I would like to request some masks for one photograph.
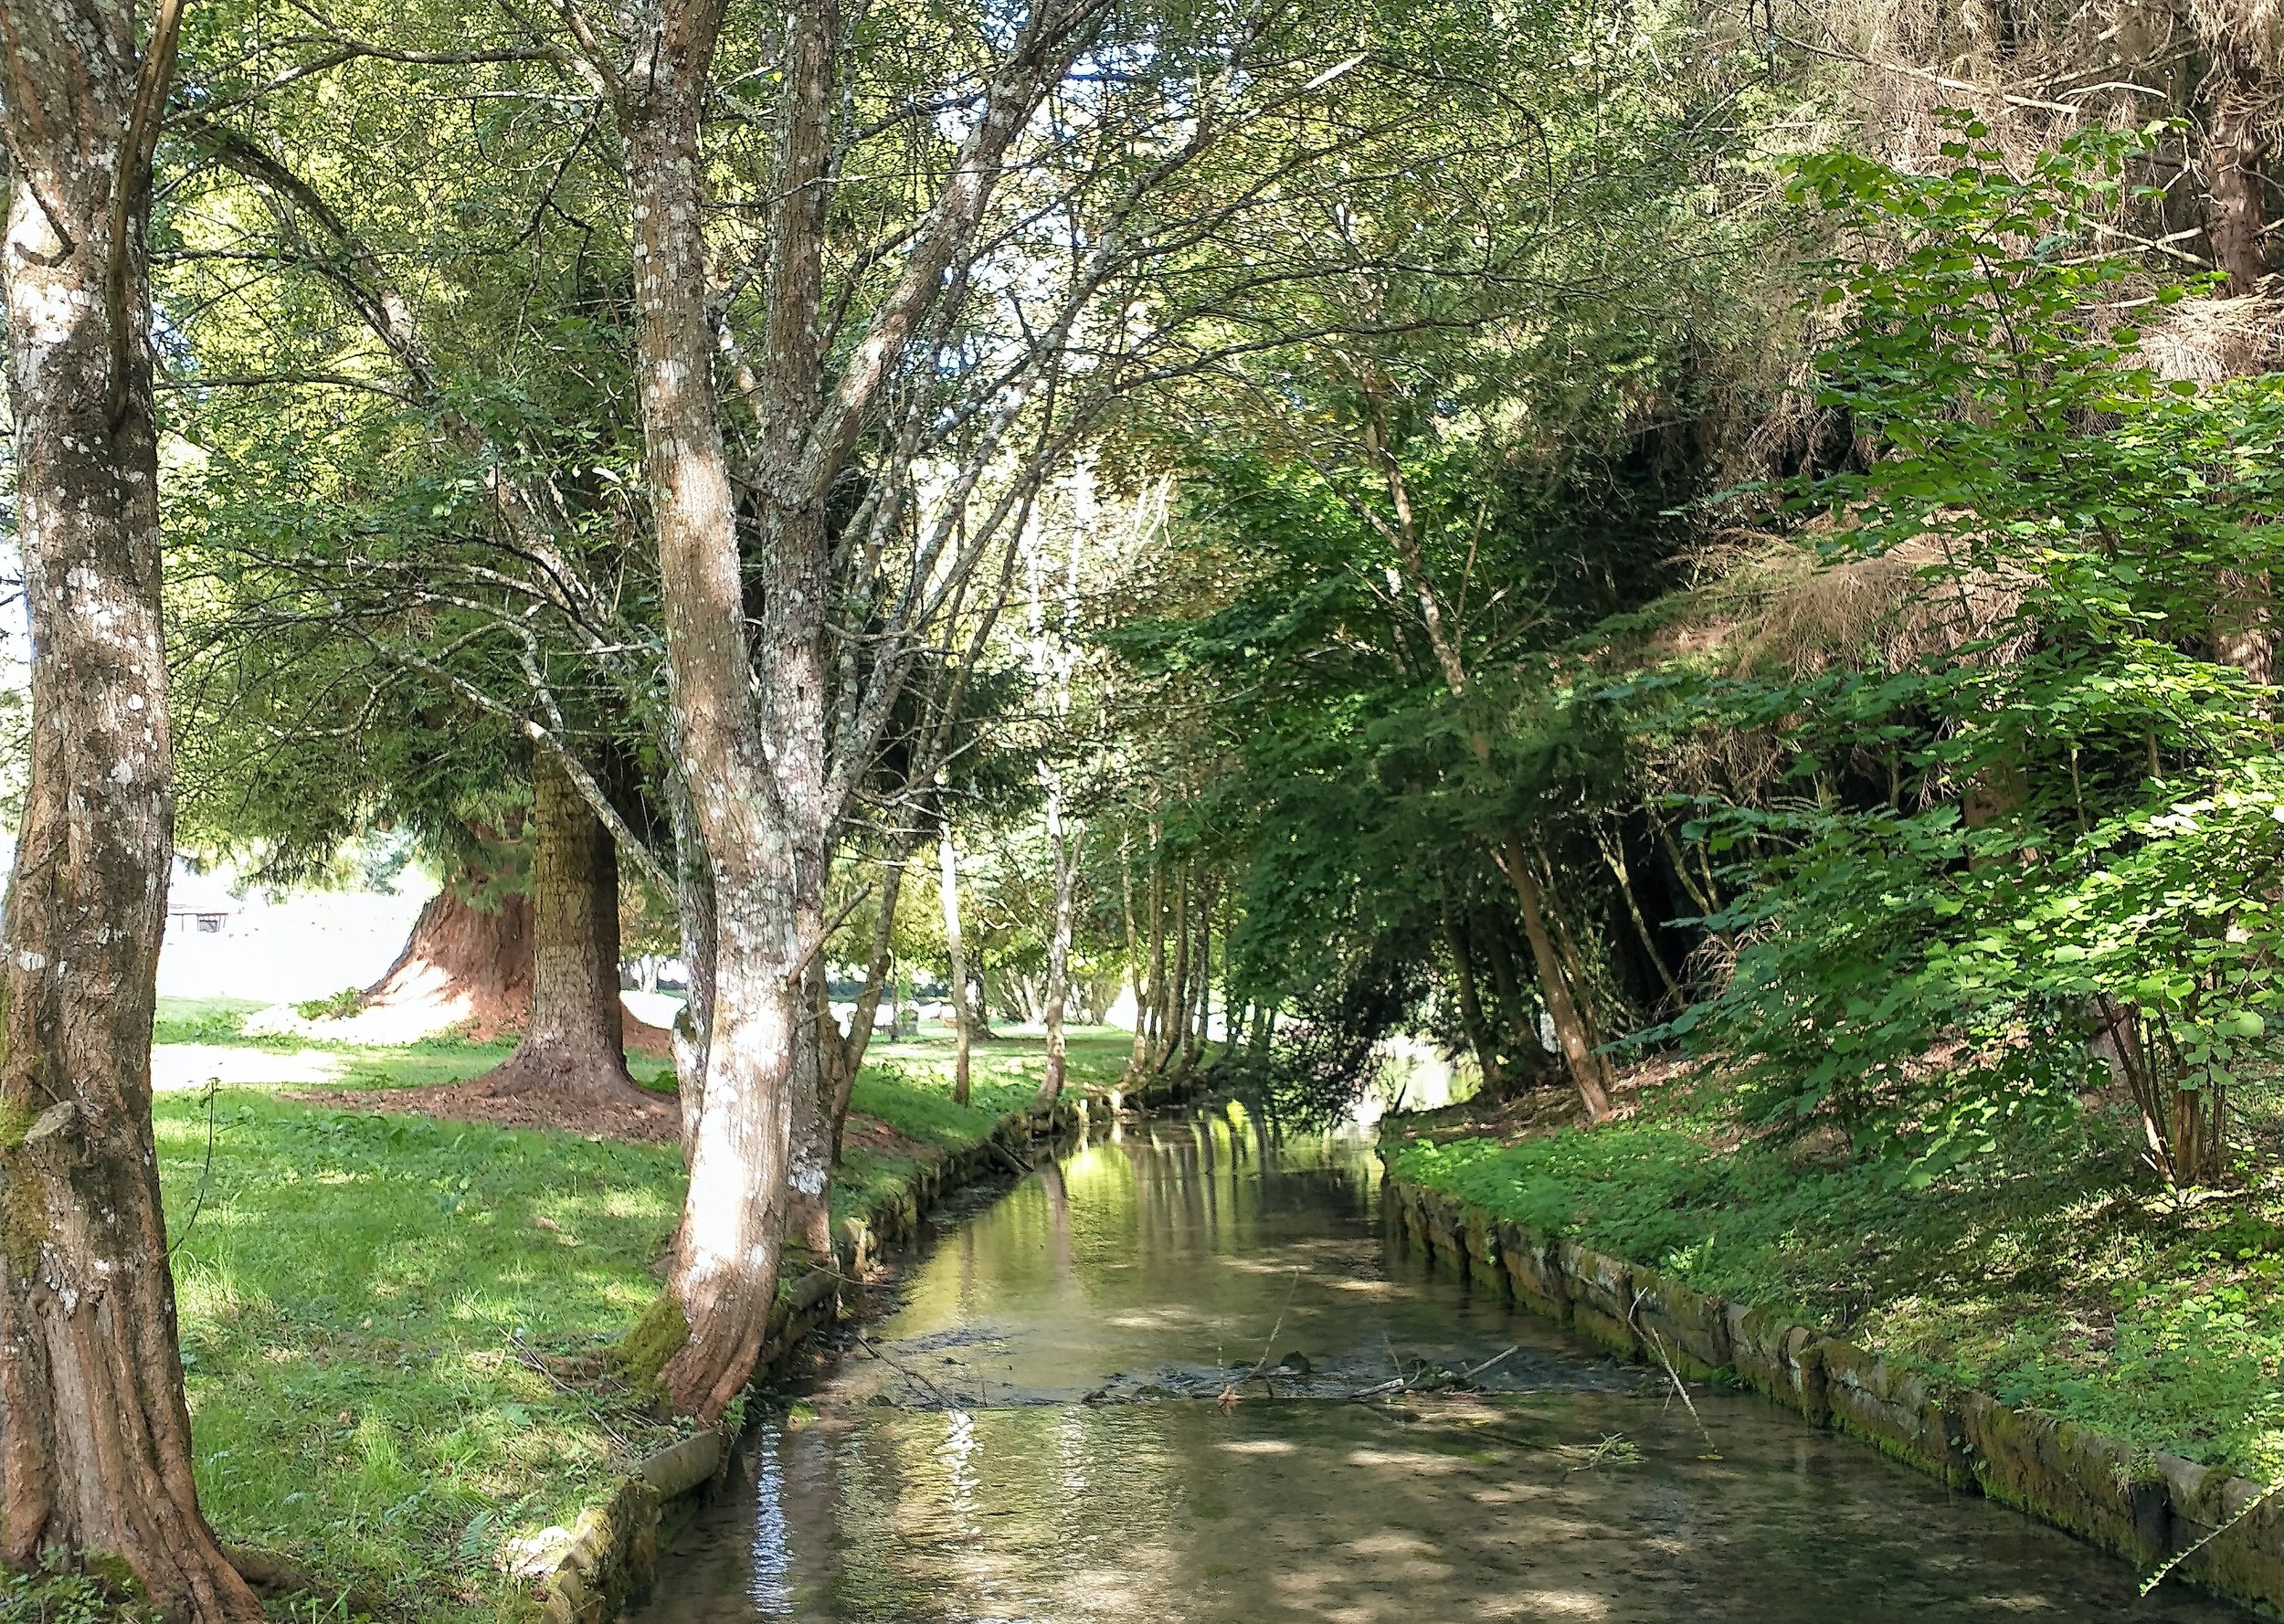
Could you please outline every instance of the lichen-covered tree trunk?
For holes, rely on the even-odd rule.
[[[947,965],[956,1040],[954,1097],[957,1103],[968,1104],[971,1092],[972,1022],[969,1010],[968,969],[962,931],[958,892],[958,865],[954,827],[947,812],[943,821],[938,844],[940,901],[947,950]]]
[[[718,1417],[746,1380],[765,1342],[784,1234],[798,956],[794,841],[774,787],[752,690],[736,519],[713,385],[700,156],[700,118],[723,9],[718,0],[663,0],[640,19],[636,69],[619,99],[634,237],[637,385],[661,560],[661,595],[677,755],[687,784],[693,824],[710,861],[715,926],[703,1087],[691,1128],[689,1187],[667,1286],[687,1325],[687,1339],[661,1371],[661,1384],[675,1409],[708,1419]]]
[[[626,1069],[624,1050],[625,1018],[619,988],[617,870],[612,838],[556,756],[544,749],[534,754],[529,1010],[522,1039],[513,1054],[484,1080],[496,1089],[545,1091],[576,1097],[647,1100]]]
[[[1065,1009],[1069,987],[1074,904],[1083,822],[1065,819],[1062,775],[1051,763],[1040,769],[1045,791],[1045,818],[1051,855],[1053,894],[1045,997],[1046,1063],[1039,1098],[1049,1101],[1058,1098],[1064,1085],[1067,1067]]]
[[[150,1042],[174,834],[145,248],[151,152],[168,81],[179,8],[166,8],[144,56],[130,4],[0,4],[0,96],[13,163],[4,264],[16,517],[31,627],[31,770],[5,918],[5,1062],[0,1062],[0,1559],[22,1566],[46,1550],[119,1559],[168,1615],[202,1623],[259,1619],[260,1606],[219,1550],[197,1506],[151,1116]]]
[[[704,1089],[717,944],[712,866],[684,775],[678,764],[669,763],[664,777],[675,845],[675,896],[678,936],[685,979],[684,1003],[675,1020],[671,1039],[682,1126],[682,1144],[685,1165],[693,1154]]]

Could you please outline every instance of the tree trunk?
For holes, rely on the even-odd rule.
[[[1175,949],[1173,968],[1164,993],[1165,1003],[1157,1062],[1161,1071],[1170,1065],[1179,1065],[1187,1047],[1190,998],[1190,936],[1189,915],[1190,871],[1186,863],[1175,871],[1170,929]]]
[[[1198,926],[1196,954],[1191,967],[1197,993],[1184,1044],[1182,1069],[1186,1072],[1194,1069],[1201,1060],[1209,1035],[1211,989],[1211,958],[1214,888],[1211,875],[1204,872],[1198,879]]]
[[[1133,882],[1130,863],[1130,837],[1122,835],[1120,851],[1122,915],[1126,949],[1126,978],[1134,992],[1134,1032],[1126,1070],[1129,1075],[1138,1074],[1146,1062],[1147,1051],[1146,973],[1139,951],[1134,908]]]
[[[534,962],[534,931],[531,898],[519,891],[486,896],[496,888],[497,877],[464,865],[423,908],[395,963],[363,996],[362,1010],[406,1010],[443,1028],[457,1028],[477,1042],[523,1031],[530,1014]]]
[[[664,776],[675,839],[677,930],[685,978],[684,1004],[676,1019],[671,1038],[685,1165],[693,1153],[700,1110],[704,1095],[707,1049],[711,1028],[717,937],[712,865],[681,765],[669,762]]]
[[[1486,1093],[1495,1100],[1505,1097],[1505,1081],[1492,1038],[1482,1010],[1471,954],[1465,934],[1455,922],[1447,902],[1442,909],[1441,922],[1447,950],[1451,955],[1464,1033],[1477,1058]]]
[[[657,534],[675,749],[712,870],[715,937],[702,1094],[693,1125],[687,1198],[670,1263],[668,1288],[688,1326],[688,1338],[660,1375],[673,1408],[711,1422],[745,1384],[765,1342],[785,1229],[792,1128],[792,1073],[802,939],[819,935],[821,828],[801,828],[803,804],[821,793],[822,765],[807,732],[780,741],[778,762],[766,751],[757,685],[788,706],[822,694],[821,672],[797,670],[805,649],[785,617],[823,609],[771,590],[763,636],[774,679],[791,678],[803,693],[756,682],[745,638],[745,573],[713,382],[702,188],[701,116],[722,15],[722,0],[663,0],[637,15],[635,69],[616,100],[629,192],[636,272],[636,376]],[[795,43],[788,75],[819,73],[830,38],[808,26]],[[774,558],[771,588],[806,560]]]
[[[1039,1098],[1047,1102],[1058,1098],[1064,1085],[1067,1067],[1064,1019],[1073,936],[1073,902],[1084,823],[1073,819],[1067,828],[1063,816],[1061,773],[1050,763],[1040,768],[1045,789],[1045,815],[1052,872],[1053,898],[1045,1000],[1046,1064]]]
[[[1549,927],[1544,899],[1520,836],[1510,831],[1506,838],[1500,864],[1517,897],[1548,1010],[1569,1070],[1590,1122],[1601,1123],[1611,1115],[1605,1072],[1588,1025],[1573,997]]]
[[[971,1091],[971,1026],[968,1008],[968,966],[959,915],[957,859],[953,825],[947,813],[942,824],[938,845],[939,878],[943,918],[947,947],[948,969],[956,1042],[954,1097],[957,1103],[968,1104]]]
[[[2244,27],[2233,25],[2215,31],[2208,41],[2211,66],[2200,91],[2205,104],[2207,191],[2206,226],[2215,264],[2226,274],[2229,293],[2240,296],[2256,292],[2268,268],[2268,254],[2263,237],[2266,190],[2263,174],[2266,159],[2264,75]]]
[[[808,1248],[813,1260],[829,1263],[832,1260],[830,1202],[830,1177],[838,1149],[834,1095],[841,1069],[828,1060],[836,1051],[846,1057],[830,1014],[826,973],[821,955],[813,956],[803,978],[788,1108],[791,1120],[788,1183],[788,1238]]]
[[[839,1043],[837,1055],[829,1048],[826,1078],[830,1086],[831,1161],[838,1165],[853,1084],[872,1040],[879,1002],[892,967],[894,922],[910,853],[900,842],[883,875],[880,905],[864,981],[854,1006],[848,1033]],[[818,1007],[823,1012],[818,1030],[829,1038],[837,1032],[821,978],[817,985]]]
[[[1151,935],[1147,1018],[1147,1038],[1145,1049],[1146,1064],[1154,1070],[1162,1052],[1168,965],[1166,944],[1165,862],[1160,847],[1160,825],[1153,818],[1150,833],[1151,850],[1148,904]]]
[[[147,58],[138,58],[135,6],[89,0],[79,5],[0,4],[0,55],[12,174],[4,267],[16,520],[31,628],[31,765],[5,918],[5,1060],[0,1062],[0,1561],[32,1566],[44,1551],[117,1558],[170,1618],[258,1621],[261,1606],[222,1555],[197,1506],[151,1115],[150,1044],[172,849],[174,796],[166,689],[146,252],[150,156],[171,73],[179,4],[163,6]]]
[[[624,1051],[625,1017],[619,986],[617,867],[613,839],[553,752],[540,749],[534,756],[534,833],[532,872],[529,1016],[515,1053],[481,1081],[497,1091],[544,1091],[579,1098],[650,1100],[627,1071]]]

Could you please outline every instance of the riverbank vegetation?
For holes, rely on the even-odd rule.
[[[1206,1072],[1291,1127],[1348,1112],[1390,1036],[1425,1035],[1507,1115],[1422,1164],[1793,1296],[1961,1373],[2097,1413],[2141,1436],[2265,1461],[2268,1223],[2284,812],[2273,738],[2284,310],[2269,271],[2284,37],[2259,7],[1608,4],[915,6],[333,7],[100,2],[100,51],[54,8],[5,8],[13,485],[31,625],[0,1072],[0,1561],[120,1566],[171,1617],[246,1624],[260,1605],[209,1525],[256,1517],[205,1454],[230,1401],[183,1366],[154,1136],[174,1155],[182,1099],[150,1107],[152,1036],[327,1063],[358,1092],[336,1145],[302,1104],[225,1096],[282,1190],[378,1179],[375,1223],[460,1198],[546,1218],[608,1165],[667,1250],[652,1282],[607,1269],[562,1302],[566,1336],[618,1313],[662,1332],[664,1411],[703,1424],[738,1406],[789,1258],[825,1256],[851,1201],[1019,1099]],[[273,1009],[159,1010],[155,974],[176,851],[241,886],[441,884],[379,979]],[[391,1340],[441,1351],[441,1389],[518,1376],[516,1253],[472,1253],[451,1323],[425,1298]],[[280,1211],[224,1203],[193,1236],[296,1256]],[[311,1556],[367,1573],[393,1538],[363,1499]],[[294,1448],[396,1470],[303,1406]],[[584,1123],[654,1147],[622,1151],[514,1135]],[[2041,1308],[2032,1251],[2078,1224]],[[369,1125],[391,1090],[434,1128]],[[586,1482],[588,1438],[534,1505]],[[994,1041],[1013,1022],[1041,1029],[1035,1061]],[[447,1474],[423,1538],[467,1508]],[[1870,1256],[1877,1302],[1831,1295]],[[230,1357],[300,1334],[259,1320]],[[925,1006],[946,1048],[902,1048]]]
[[[437,1059],[456,1046],[434,1041],[396,1050],[361,1047],[353,1071],[302,1085],[185,1090],[162,1095],[153,1111],[203,1503],[240,1554],[249,1547],[315,1587],[301,1598],[347,1614],[476,1619],[513,1616],[529,1581],[586,1507],[603,1499],[637,1458],[684,1431],[615,1370],[609,1350],[658,1292],[657,1263],[682,1206],[684,1172],[672,1143],[629,1144],[569,1129],[521,1131],[407,1112],[389,1098],[434,1087]],[[893,1046],[858,1079],[835,1212],[851,1217],[906,1189],[925,1165],[977,1144],[1034,1096],[1045,1049],[1037,1037],[1004,1039],[978,1054],[973,1103],[950,1099],[952,1045],[938,1032]],[[1074,1039],[1075,1071],[1091,1081],[1116,1078],[1124,1034]],[[167,1013],[216,1047],[215,1011],[179,1007]]]

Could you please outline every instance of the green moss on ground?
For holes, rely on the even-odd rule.
[[[2284,1469],[2284,1183],[2257,1176],[2221,1197],[2183,1205],[2157,1188],[2135,1158],[2123,1123],[2099,1115],[2012,1142],[1919,1189],[1905,1186],[1888,1168],[1829,1147],[1777,1144],[1740,1136],[1715,1091],[1682,1083],[1648,1095],[1630,1121],[1517,1139],[1475,1128],[1440,1144],[1433,1117],[1391,1119],[1383,1148],[1393,1176],[1447,1191],[1505,1218],[1659,1269],[1703,1291],[1786,1313],[1951,1382],[2074,1419],[2142,1449],[2168,1450],[2267,1481]],[[2258,1121],[2247,1169],[2276,1166],[2284,1122]]]
[[[519,1593],[493,1564],[504,1539],[576,1519],[638,1455],[676,1436],[639,1386],[617,1375],[586,1376],[622,1338],[654,1355],[666,1342],[656,1263],[678,1218],[685,1176],[676,1150],[365,1112],[281,1097],[291,1083],[218,1091],[212,1175],[206,1168],[207,1113],[197,1093],[161,1094],[154,1112],[165,1203],[181,1244],[174,1260],[201,1499],[224,1539],[272,1551],[331,1583],[365,1591],[412,1616],[464,1624],[507,1617]],[[990,1045],[978,1056],[975,1103],[951,1102],[949,1043],[934,1037],[879,1048],[857,1084],[857,1109],[936,1152],[973,1145],[1034,1094],[1043,1058],[1037,1038]],[[430,1043],[359,1050],[357,1074],[326,1078],[364,1088],[435,1082],[439,1061],[481,1070],[503,1048]],[[857,1155],[841,1173],[835,1202],[844,1209],[897,1194],[920,1164],[917,1156]],[[224,1007],[162,1028],[162,1040],[227,1041],[239,1011]],[[1124,1042],[1085,1039],[1073,1045],[1073,1079],[1114,1077]]]

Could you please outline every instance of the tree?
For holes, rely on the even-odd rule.
[[[0,95],[13,170],[4,266],[19,522],[33,635],[33,761],[6,911],[6,1049],[0,1094],[0,1557],[21,1566],[48,1548],[122,1559],[153,1601],[174,1616],[200,1620],[258,1620],[261,1607],[219,1550],[196,1503],[151,1117],[150,1041],[172,846],[173,790],[164,643],[146,246],[153,154],[173,70],[183,7],[163,5],[144,37],[135,5],[90,3],[0,5]]]
[[[587,1099],[645,1099],[627,1070],[625,1055],[626,1018],[619,995],[619,887],[615,842],[554,754],[542,750],[534,759],[534,824],[531,903],[532,963],[528,1020],[515,1052],[479,1083],[497,1092],[533,1090]]]

